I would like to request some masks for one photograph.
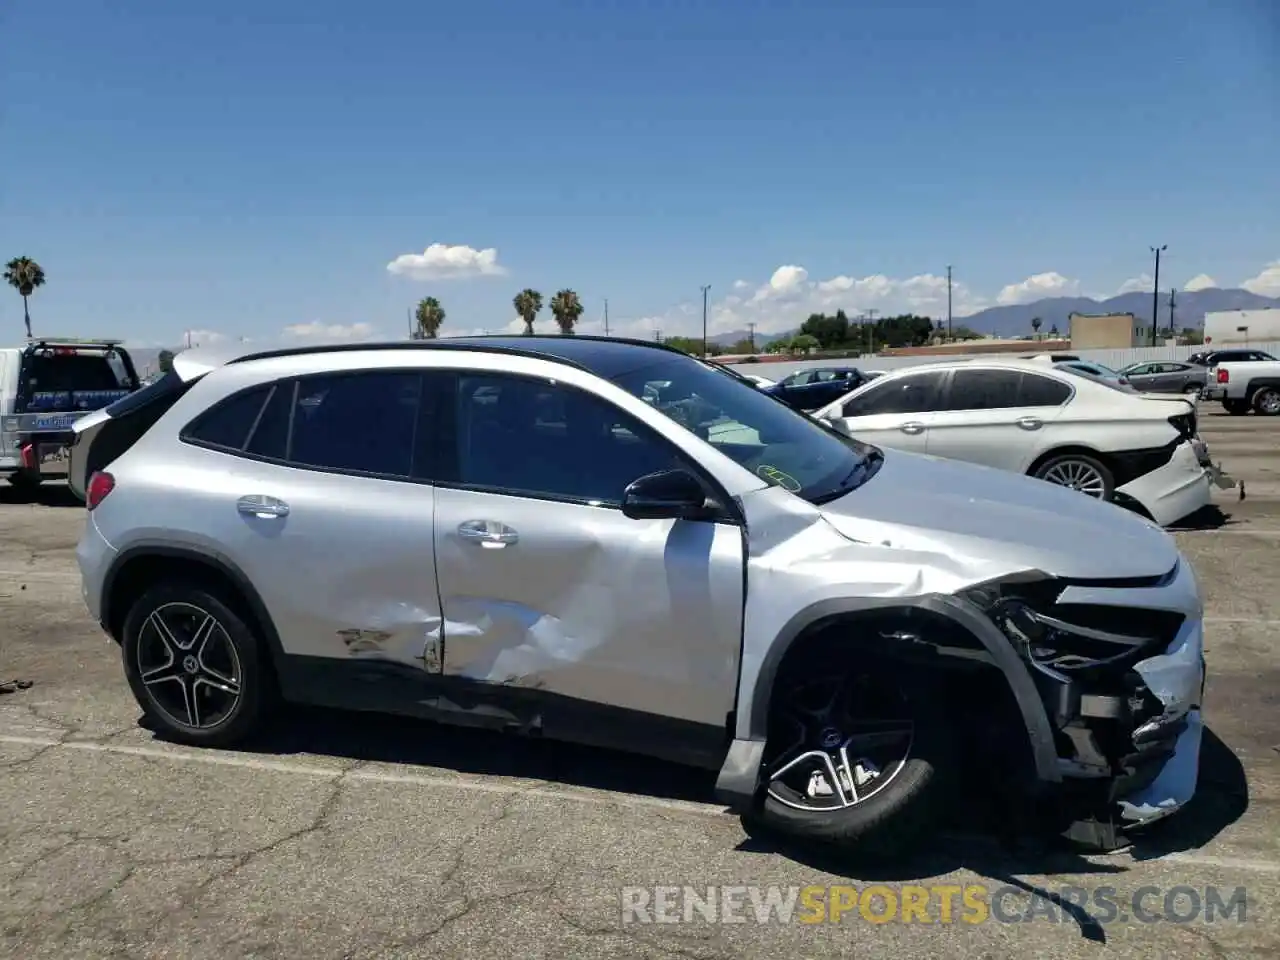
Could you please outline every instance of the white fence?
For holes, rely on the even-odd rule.
[[[833,366],[854,366],[862,369],[886,371],[924,364],[967,359],[1000,360],[1042,352],[1035,342],[1028,341],[1026,353],[980,353],[940,356],[884,356],[865,355],[859,358],[770,362],[737,364],[739,370],[775,380],[805,368]],[[1075,351],[1067,349],[1060,351],[1116,369],[1138,362],[1157,360],[1183,360],[1195,353],[1213,349],[1200,345],[1176,345],[1128,349]],[[1255,349],[1280,357],[1280,340],[1248,344],[1248,348]],[[1221,349],[1242,348],[1244,344],[1233,344]]]

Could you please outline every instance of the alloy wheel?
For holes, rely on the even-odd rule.
[[[1273,415],[1280,414],[1280,391],[1272,390],[1266,390],[1259,395],[1257,402],[1257,407],[1259,411],[1267,415]]]
[[[1053,464],[1042,474],[1042,479],[1100,499],[1106,495],[1106,482],[1098,470],[1093,466],[1085,461],[1070,459],[1064,459]]]
[[[904,697],[890,682],[867,676],[824,676],[787,688],[779,705],[770,739],[787,744],[767,765],[769,780],[768,793],[774,800],[794,809],[817,812],[836,811],[863,804],[886,788],[907,764],[914,738],[914,728]]]
[[[234,711],[240,699],[243,681],[240,659],[227,631],[214,615],[193,604],[174,602],[158,607],[146,618],[139,631],[136,656],[139,678],[153,704],[175,723],[189,728],[210,729],[224,722]]]

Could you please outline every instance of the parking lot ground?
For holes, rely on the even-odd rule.
[[[201,751],[159,742],[140,726],[115,651],[83,611],[72,553],[84,515],[53,487],[30,504],[0,490],[0,678],[27,677],[34,686],[0,699],[0,955],[24,958],[120,958],[673,957],[707,958],[867,956],[912,960],[963,950],[977,956],[1120,956],[1241,957],[1280,954],[1280,715],[1277,711],[1280,594],[1273,585],[1280,540],[1280,419],[1230,418],[1205,409],[1201,429],[1213,455],[1246,482],[1247,500],[1219,492],[1220,514],[1176,536],[1198,569],[1207,594],[1208,724],[1199,795],[1193,805],[1120,854],[1084,856],[1061,847],[1007,846],[963,816],[935,849],[918,861],[874,873],[810,862],[752,839],[710,799],[711,778],[649,761],[390,718],[299,710],[255,752]],[[854,906],[839,923],[757,922],[748,892],[743,922],[622,923],[622,890],[661,886],[778,888],[879,883],[906,897],[904,886],[983,885],[998,898],[985,922],[969,923],[959,905],[946,923],[937,899],[911,918],[875,924]],[[1245,915],[1205,917],[1210,898],[1228,906],[1237,888],[1247,892]],[[1068,888],[1088,888],[1091,901],[1080,909],[1055,906],[1046,895],[1079,896]],[[887,909],[879,897],[866,902],[873,917]]]

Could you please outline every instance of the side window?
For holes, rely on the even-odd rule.
[[[1019,388],[1017,406],[1057,406],[1067,401],[1071,394],[1071,389],[1065,384],[1053,378],[1029,373],[1023,373]]]
[[[498,374],[478,374],[459,377],[457,400],[457,482],[502,493],[599,504],[619,505],[625,487],[641,475],[681,466],[677,449],[608,403],[584,391],[553,382]]]
[[[952,410],[974,410],[1012,408],[1020,405],[1021,371],[998,369],[962,369],[954,372],[947,409]]]
[[[843,417],[856,417],[886,414],[898,414],[921,413],[936,409],[939,390],[945,374],[940,372],[931,372],[912,375],[881,383],[846,402],[842,411]]]
[[[1153,364],[1142,364],[1131,369],[1128,374],[1130,376],[1139,376],[1148,375],[1156,372]]]
[[[203,445],[238,451],[243,449],[273,388],[269,384],[241,392],[219,402],[195,419],[182,433],[184,439]]]
[[[412,475],[422,376],[416,372],[372,371],[299,378],[288,431],[290,439],[287,459],[296,465],[407,478]],[[268,429],[279,432],[279,426],[268,423]]]

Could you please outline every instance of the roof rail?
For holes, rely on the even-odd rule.
[[[279,348],[243,354],[226,362],[232,364],[267,359],[318,354],[395,350],[467,352],[493,352],[552,361],[585,370],[581,364],[537,350],[528,350],[505,345],[488,345],[464,342],[449,343],[447,338],[427,341],[399,341],[328,344]]]

